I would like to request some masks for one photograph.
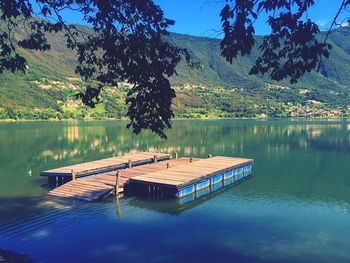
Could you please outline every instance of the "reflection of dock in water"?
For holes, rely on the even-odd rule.
[[[236,181],[232,178],[221,182],[210,187],[208,187],[190,195],[188,195],[182,198],[174,199],[170,199],[168,198],[164,199],[157,195],[144,196],[143,198],[128,198],[124,200],[128,203],[128,205],[135,207],[158,212],[171,215],[180,215],[185,212],[200,205],[209,200],[210,200],[243,182],[251,178],[251,174],[247,175],[243,178]]]

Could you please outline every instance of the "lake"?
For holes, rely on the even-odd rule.
[[[137,136],[125,128],[126,123],[121,121],[101,122],[46,122],[0,123],[0,249],[27,256],[33,262],[253,262],[350,262],[350,123],[346,121],[250,120],[195,121],[175,121],[173,129],[167,132],[168,141],[147,132]],[[108,198],[93,203],[71,202],[54,202],[41,197],[50,190],[45,179],[39,176],[41,171],[62,166],[123,154],[133,150],[169,152],[178,151],[180,156],[205,157],[209,154],[254,158],[253,176],[244,182],[226,187],[182,205],[176,200],[151,200],[129,196],[116,200]]]

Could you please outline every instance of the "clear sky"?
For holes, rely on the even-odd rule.
[[[156,4],[160,5],[164,12],[167,18],[175,20],[176,24],[168,29],[173,32],[198,36],[206,36],[219,38],[223,36],[220,33],[221,26],[219,14],[225,2],[224,0],[154,0]],[[337,12],[340,6],[341,0],[315,0],[315,5],[310,10],[308,14],[310,18],[318,24],[321,30],[325,30],[329,28],[333,18]],[[261,35],[269,33],[269,28],[266,24],[267,14],[263,18],[256,21],[255,25],[257,34]],[[68,23],[85,24],[80,15],[67,12],[63,15]]]

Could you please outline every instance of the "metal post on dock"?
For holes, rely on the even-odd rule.
[[[76,180],[77,175],[75,170],[73,168],[71,171],[72,176],[72,180]]]
[[[212,158],[212,154],[208,154],[208,158]]]
[[[117,171],[116,176],[116,180],[114,188],[114,193],[116,197],[118,193],[119,181],[119,171]]]
[[[170,165],[168,161],[167,165],[167,169],[169,169]]]
[[[154,155],[154,163],[158,162],[157,161],[157,155]]]
[[[128,160],[128,168],[131,168],[132,166],[132,164],[131,160]]]

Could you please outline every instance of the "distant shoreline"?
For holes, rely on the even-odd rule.
[[[260,120],[264,121],[277,120],[320,120],[328,121],[326,120],[332,121],[339,120],[337,121],[344,120],[350,120],[350,116],[336,117],[325,117],[301,116],[296,117],[268,117],[264,118],[260,117],[248,117],[226,118],[175,118],[171,120],[173,121],[198,120],[208,121],[221,120]],[[0,119],[0,123],[4,123],[27,122],[79,122],[95,122],[102,121],[100,122],[107,121],[129,121],[125,118],[121,119],[109,118],[104,119]]]

